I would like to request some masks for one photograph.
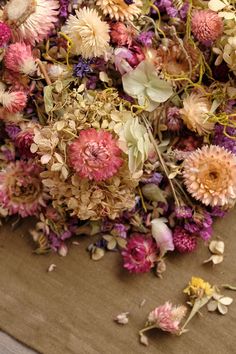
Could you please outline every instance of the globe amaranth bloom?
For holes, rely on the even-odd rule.
[[[100,181],[108,179],[117,173],[123,162],[121,155],[121,151],[117,145],[117,143],[112,134],[102,129],[97,131],[96,129],[92,128],[81,131],[79,136],[69,147],[69,158],[72,166],[81,178],[87,178],[91,180]]]
[[[2,22],[0,22],[0,47],[2,47],[6,45],[10,40],[11,36],[11,31],[10,27],[6,24]]]
[[[133,234],[131,239],[127,242],[126,249],[122,251],[122,254],[124,262],[124,268],[128,269],[131,273],[142,273],[147,272],[154,266],[157,259],[158,248],[156,244],[152,238],[148,238],[144,235],[138,234]]]
[[[207,10],[203,9],[205,10],[194,10],[192,14],[192,18],[191,25],[192,32],[196,39],[203,44],[210,44],[218,38],[222,34],[223,30],[223,21],[221,17],[215,12],[211,10]]]
[[[9,215],[18,214],[22,217],[37,215],[42,207],[45,206],[46,193],[43,190],[43,186],[40,179],[39,174],[41,172],[41,168],[36,164],[31,161],[26,162],[22,161],[18,161],[8,164],[5,170],[0,172],[0,202],[4,208],[8,210]]]
[[[186,253],[191,252],[195,250],[197,246],[197,238],[186,231],[186,230],[179,226],[176,226],[173,233],[173,242],[176,250],[181,253]]]

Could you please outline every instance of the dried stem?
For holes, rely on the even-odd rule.
[[[44,77],[47,84],[47,85],[51,85],[52,83],[49,77],[44,64],[42,63],[40,59],[36,59],[36,63],[37,63],[39,68],[41,72]]]

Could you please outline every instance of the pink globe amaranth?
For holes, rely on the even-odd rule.
[[[124,262],[124,268],[128,269],[131,273],[143,273],[147,272],[154,266],[157,259],[158,249],[156,244],[152,238],[148,238],[144,235],[138,234],[133,234],[131,239],[127,242],[126,249],[122,251],[122,254]]]
[[[223,32],[223,21],[215,11],[209,10],[203,9],[205,10],[194,10],[192,14],[191,26],[192,32],[194,36],[197,40],[203,44],[209,44],[217,39]]]
[[[30,148],[33,142],[33,140],[34,134],[33,129],[30,128],[23,131],[21,131],[16,135],[15,140],[15,146],[18,148],[19,152],[21,158],[31,158],[35,155],[31,153]]]
[[[121,151],[111,133],[104,130],[97,130],[93,128],[81,131],[79,136],[69,147],[68,155],[71,165],[81,178],[87,178],[91,180],[100,181],[108,179],[117,173],[123,162],[121,155]]]
[[[37,215],[45,204],[46,195],[43,190],[43,186],[39,175],[41,171],[41,167],[29,160],[28,162],[22,161],[17,161],[13,163],[8,164],[5,170],[0,172],[0,203],[4,208],[8,210],[8,215],[18,214],[22,217]]]
[[[10,41],[11,37],[11,30],[9,26],[5,23],[4,22],[0,22],[0,47],[2,47],[6,45]]]
[[[173,233],[173,240],[175,248],[178,252],[183,253],[187,253],[191,252],[195,250],[197,246],[197,238],[193,235],[186,231],[186,230],[179,226],[176,226]]]
[[[21,91],[12,91],[10,92],[4,92],[1,97],[1,102],[5,110],[11,113],[15,113],[23,111],[26,106],[27,102],[27,95],[25,92]]]
[[[22,73],[27,75],[31,75],[35,73],[36,69],[35,59],[33,57],[32,53],[31,46],[26,44],[22,42],[22,43],[18,42],[18,43],[11,44],[7,49],[4,58],[4,63],[7,69],[14,71],[12,72]]]

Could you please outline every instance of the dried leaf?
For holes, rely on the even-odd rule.
[[[223,262],[223,256],[221,255],[214,255],[211,257],[212,259],[213,264],[218,264],[222,262]]]
[[[97,261],[101,259],[105,254],[105,253],[104,249],[97,247],[92,251],[92,257],[91,255],[92,260]]]
[[[109,250],[113,250],[116,246],[117,243],[115,238],[113,238],[108,242],[107,247]]]
[[[208,311],[212,312],[216,310],[218,307],[218,302],[213,300],[211,301],[207,304]]]
[[[50,154],[46,154],[42,156],[41,159],[41,163],[43,164],[47,164],[51,159],[51,155]]]
[[[227,306],[224,305],[220,303],[218,303],[218,308],[219,312],[223,315],[227,314],[228,310]]]
[[[127,243],[127,241],[123,238],[119,237],[118,236],[116,240],[118,244],[121,248],[125,248]]]
[[[55,270],[56,266],[55,264],[51,264],[48,268],[48,272],[51,272]]]
[[[45,110],[48,115],[53,109],[53,98],[52,94],[53,88],[52,86],[45,86],[44,89],[44,98]]]
[[[226,5],[223,1],[217,0],[210,0],[208,4],[209,9],[210,9],[217,12],[218,11],[219,11],[226,7]]]
[[[140,343],[146,346],[148,346],[149,345],[147,336],[142,333],[140,333]]]
[[[166,199],[162,190],[156,185],[152,183],[148,184],[147,184],[142,187],[142,192],[145,198],[151,201],[159,202],[163,202],[166,203]]]
[[[129,314],[129,312],[126,312],[122,313],[116,316],[117,317],[113,320],[119,324],[125,325],[126,324],[129,322],[128,316]]]
[[[232,305],[233,299],[229,297],[221,297],[219,300],[220,303],[224,305],[229,306],[231,303]]]
[[[223,255],[224,251],[224,242],[222,241],[216,241],[214,240],[210,242],[209,246],[209,250],[214,254]]]
[[[236,291],[236,286],[233,286],[229,284],[222,284],[221,286],[226,289]]]

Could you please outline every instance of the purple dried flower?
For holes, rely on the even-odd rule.
[[[150,31],[146,31],[148,32],[142,32],[138,37],[138,41],[142,43],[141,44],[148,47],[152,45],[153,35],[154,37],[154,32]]]
[[[17,126],[13,124],[8,124],[5,126],[5,130],[8,135],[10,138],[10,139],[14,140],[18,134],[20,131],[21,133],[21,129]]]
[[[207,227],[209,228],[202,229],[199,233],[200,237],[204,240],[206,241],[210,239],[212,236],[213,231],[212,227]]]
[[[197,225],[193,222],[188,222],[184,224],[184,229],[189,232],[192,233],[198,233],[200,230],[199,226]]]
[[[182,219],[188,218],[192,218],[192,209],[189,207],[185,205],[181,205],[183,206],[177,206],[175,209],[175,214],[176,218],[180,219],[184,218]]]
[[[224,126],[217,124],[216,123],[215,129],[215,133],[213,139],[213,144],[223,147],[234,154],[236,154],[236,128],[230,127],[226,127],[226,131],[224,132]],[[228,137],[231,136],[232,136],[232,138]],[[227,134],[230,136],[225,135]]]
[[[114,234],[122,238],[126,239],[127,237],[127,232],[128,228],[124,225],[122,224],[118,224],[118,223],[114,225],[112,232],[112,234]]]
[[[181,118],[180,112],[179,108],[175,107],[170,107],[167,109],[167,113],[166,122],[167,127],[170,131],[177,132],[181,130],[183,126],[183,121]]]
[[[220,218],[224,217],[227,212],[228,211],[226,211],[222,209],[220,208],[222,207],[213,207],[211,211],[211,216],[216,217],[220,217]]]
[[[148,184],[151,183],[157,185],[159,185],[161,182],[163,178],[162,174],[161,174],[157,172],[156,171],[153,175],[147,178],[144,178],[140,181],[144,184]]]
[[[59,16],[62,18],[67,18],[69,14],[68,8],[69,6],[70,0],[59,0],[60,4],[60,12]]]
[[[87,60],[81,57],[80,57],[77,64],[74,65],[73,71],[73,75],[76,77],[82,78],[86,76],[87,74],[91,74],[93,71],[91,67],[92,62],[93,64],[93,59],[89,59]]]
[[[187,253],[191,252],[195,250],[197,246],[197,241],[196,237],[190,234],[185,230],[178,226],[174,229],[173,236],[173,240],[175,248],[175,249],[181,253]]]

